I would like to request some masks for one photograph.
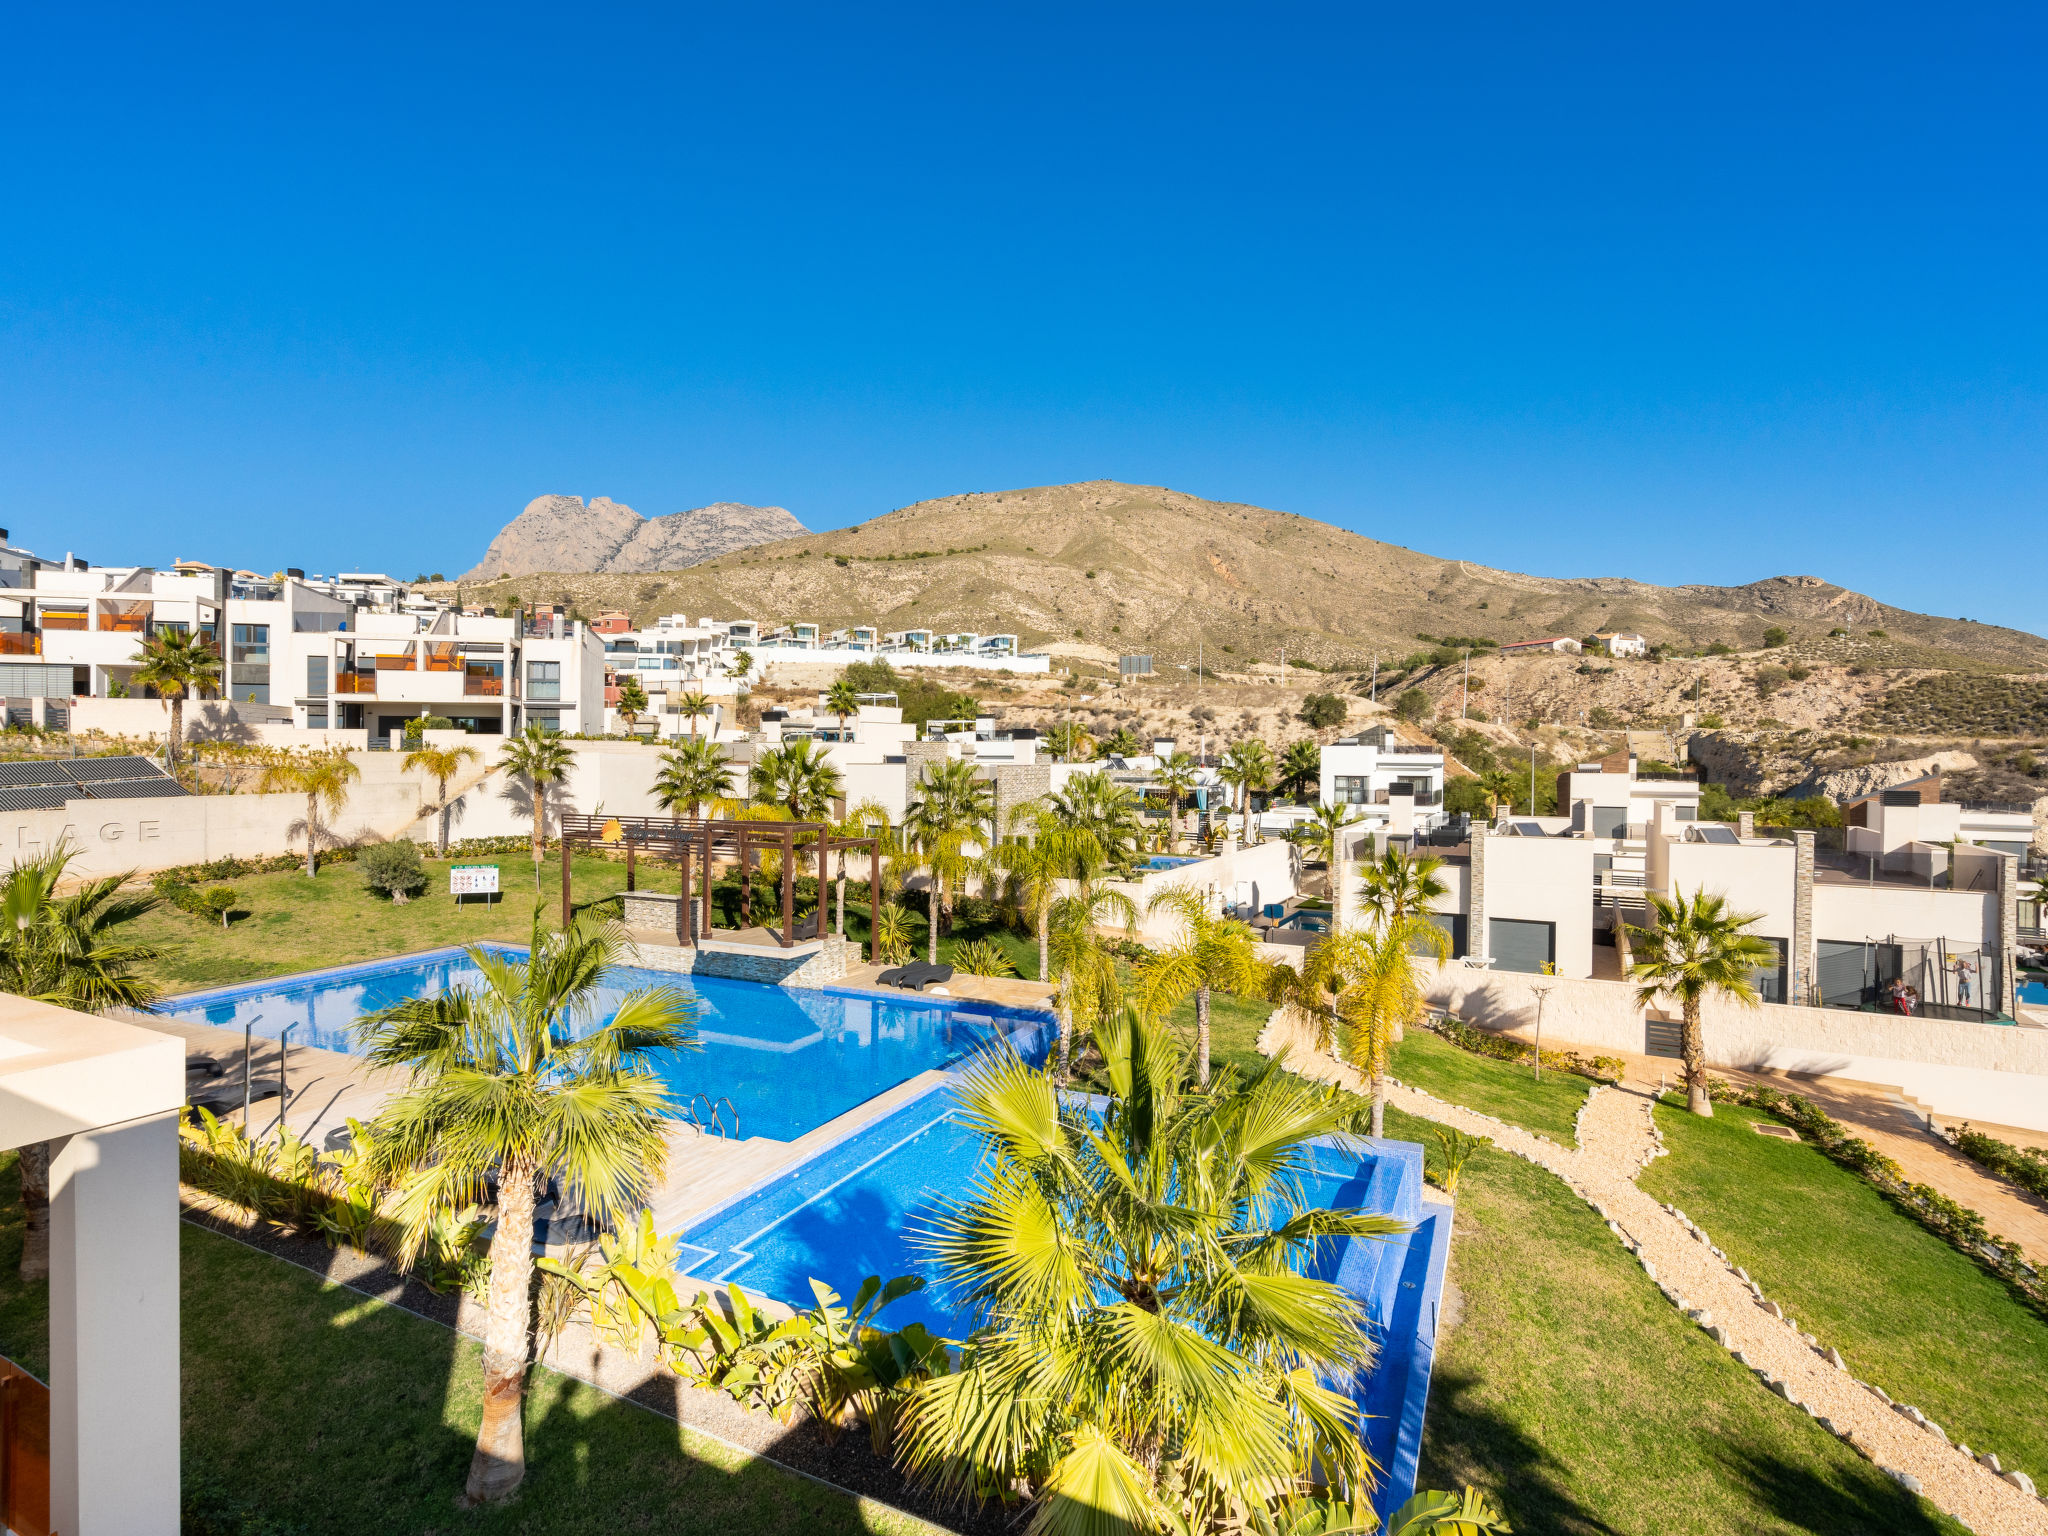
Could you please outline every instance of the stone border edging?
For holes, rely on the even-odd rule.
[[[1797,1407],[1894,1480],[1983,1536],[2048,1536],[2048,1509],[2026,1474],[2002,1467],[1995,1455],[1980,1456],[1950,1442],[1942,1429],[1910,1406],[1901,1407],[1874,1385],[1849,1378],[1856,1394],[1939,1440],[1941,1450],[1886,1436],[1876,1425],[1843,1423],[1806,1400],[1806,1394],[1767,1359],[1751,1360],[1733,1330],[1658,1274],[1642,1236],[1630,1232],[1574,1168],[1554,1166],[1546,1154],[1559,1162],[1596,1164],[1586,1126],[1588,1117],[1604,1109],[1602,1101],[1643,1095],[1594,1083],[1574,1122],[1578,1150],[1568,1151],[1546,1137],[1395,1081],[1389,1097],[1423,1118],[1464,1128],[1467,1121],[1497,1129],[1491,1144],[1552,1174],[1595,1211],[1673,1305],[1751,1371],[1767,1389]],[[1744,1290],[1769,1320],[1763,1340],[1749,1341],[1763,1353],[1785,1355],[1786,1340],[1771,1337],[1780,1323],[1796,1342],[1790,1359],[1819,1357],[1830,1373],[1849,1374],[1840,1354],[1797,1330],[1796,1324],[1684,1214],[1668,1204],[1652,1203],[1650,1208],[1711,1254],[1713,1265]],[[1313,1047],[1312,1037],[1282,1009],[1272,1014],[1257,1040],[1257,1050],[1270,1057],[1285,1049],[1291,1071],[1361,1093],[1370,1089],[1354,1068]],[[1633,1181],[1656,1157],[1670,1155],[1654,1116],[1654,1101],[1643,1098],[1641,1122],[1646,1144],[1637,1154],[1624,1147],[1606,1147],[1605,1155],[1625,1154],[1616,1169],[1630,1194],[1649,1202]],[[1900,1453],[1919,1468],[1886,1463]],[[1833,1404],[1837,1412],[1854,1412],[1851,1401]],[[1968,1454],[1959,1466],[1953,1459],[1958,1451]]]

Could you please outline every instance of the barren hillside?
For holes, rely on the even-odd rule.
[[[1660,587],[1616,577],[1538,578],[1416,552],[1299,516],[1152,487],[1092,482],[949,497],[916,504],[846,529],[787,538],[658,575],[550,574],[465,584],[464,597],[495,602],[570,600],[587,612],[616,605],[644,621],[664,613],[906,627],[1017,632],[1033,648],[1152,652],[1165,665],[1204,657],[1225,667],[1286,654],[1328,666],[1359,668],[1413,651],[1420,636],[1475,636],[1504,641],[1620,627],[1690,650],[1718,642],[1749,650],[1776,624],[1800,639],[1881,630],[1894,665],[2048,668],[2048,640],[2022,632],[1902,611],[1811,576],[1777,576],[1739,587]]]

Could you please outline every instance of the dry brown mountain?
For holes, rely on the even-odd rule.
[[[1425,554],[1355,534],[1309,518],[1157,488],[1105,481],[949,497],[916,504],[850,528],[783,539],[654,576],[549,574],[485,586],[486,599],[573,600],[588,611],[617,605],[644,621],[665,613],[907,627],[1017,632],[1030,647],[1092,645],[1191,660],[1200,636],[1210,658],[1225,668],[1279,652],[1324,664],[1360,664],[1412,652],[1421,636],[1484,636],[1503,642],[1622,628],[1692,649],[1720,641],[1746,650],[1774,624],[1803,639],[1844,627],[1860,638],[1881,630],[1903,666],[2048,667],[2048,641],[2028,633],[1899,610],[1813,576],[1777,576],[1739,587],[1660,587],[1619,577],[1539,578]]]
[[[652,519],[605,497],[595,497],[587,505],[575,496],[547,495],[536,498],[494,538],[480,563],[461,579],[471,581],[546,571],[630,573],[682,569],[731,551],[805,533],[804,526],[786,509],[724,502]]]

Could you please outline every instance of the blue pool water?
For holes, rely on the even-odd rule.
[[[1186,867],[1202,861],[1192,857],[1160,855],[1150,855],[1137,867],[1150,871],[1171,870]]]
[[[659,1053],[652,1064],[681,1104],[697,1093],[732,1100],[740,1136],[791,1140],[921,1072],[951,1065],[1017,1028],[1041,1026],[1046,1015],[959,1000],[885,997],[848,991],[801,990],[707,976],[685,976],[621,968],[610,979],[594,1018],[609,1018],[626,992],[652,985],[675,985],[695,999],[702,1050]],[[293,1023],[292,1043],[350,1052],[349,1026],[360,1016],[414,996],[433,995],[477,979],[478,972],[461,951],[451,951],[171,998],[164,1010],[169,1016],[238,1031],[250,1023],[263,1038],[276,1038]]]
[[[813,1303],[809,1280],[815,1276],[849,1297],[867,1275],[923,1274],[934,1284],[893,1304],[881,1320],[890,1327],[919,1322],[947,1338],[964,1338],[973,1321],[953,1305],[915,1239],[943,1194],[957,1198],[969,1191],[979,1167],[979,1141],[952,1118],[951,1085],[942,1085],[701,1218],[684,1233],[679,1269],[692,1278],[735,1282],[750,1292],[801,1306]],[[1347,1386],[1368,1415],[1367,1443],[1386,1474],[1377,1500],[1386,1514],[1411,1494],[1449,1234],[1449,1208],[1421,1204],[1421,1148],[1408,1143],[1351,1141],[1318,1146],[1300,1194],[1311,1204],[1384,1210],[1416,1225],[1407,1236],[1387,1241],[1346,1240],[1325,1245],[1316,1271],[1362,1300],[1381,1353],[1375,1367]]]
[[[2048,984],[2040,981],[2027,981],[2018,987],[2018,996],[2020,1001],[2037,1005],[2048,1005]]]

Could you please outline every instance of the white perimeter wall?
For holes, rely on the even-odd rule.
[[[1751,1009],[1720,999],[1708,999],[1702,1017],[1706,1056],[1711,1066],[1838,1077],[1897,1088],[1944,1117],[2048,1131],[2048,1030],[1916,1019],[1850,1010],[1765,1004]],[[1646,1053],[1646,1024],[1632,985],[1617,982],[1554,979],[1419,962],[1430,1001],[1477,1025],[1531,1039],[1535,1028],[1537,985],[1550,986],[1541,1024],[1544,1042],[1594,1052]]]

